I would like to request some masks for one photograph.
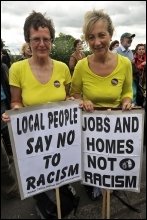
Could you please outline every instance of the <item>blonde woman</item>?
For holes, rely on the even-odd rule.
[[[31,49],[28,43],[24,43],[22,46],[21,51],[22,57],[18,60],[21,60],[26,59],[31,57],[32,55]]]
[[[94,10],[86,13],[84,22],[83,31],[84,36],[92,52],[92,54],[83,59],[78,62],[74,70],[71,86],[71,90],[70,94],[75,97],[73,98],[81,99],[81,103],[80,105],[85,111],[94,112],[94,107],[98,107],[115,108],[121,106],[122,110],[130,110],[132,107],[132,67],[131,63],[129,59],[123,56],[114,53],[109,50],[109,46],[113,35],[114,29],[110,16],[102,10],[98,11]],[[91,199],[93,200],[100,196],[100,191],[98,187],[93,189],[89,186],[87,189]]]

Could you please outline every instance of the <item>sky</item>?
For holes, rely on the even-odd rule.
[[[120,37],[123,33],[128,32],[136,35],[131,45],[130,49],[135,49],[135,46],[139,43],[146,44],[146,1],[82,1],[23,1],[1,1],[1,37],[5,44],[8,48],[14,54],[19,54],[21,49],[22,44],[25,42],[24,39],[23,28],[24,22],[27,16],[34,10],[37,12],[46,13],[47,17],[52,19],[55,27],[56,33],[57,38],[60,32],[69,35],[71,35],[76,38],[80,38],[82,34],[82,27],[85,13],[90,10],[96,9],[97,10],[102,9],[109,14],[112,20],[113,24],[115,28],[114,34],[111,40],[120,40]]]

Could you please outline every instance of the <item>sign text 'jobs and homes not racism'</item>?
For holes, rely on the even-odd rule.
[[[83,176],[82,180],[84,184],[99,186],[99,187],[113,189],[125,189],[135,191],[139,191],[140,189],[139,185],[140,181],[140,177],[142,150],[143,142],[142,144],[143,136],[143,110],[135,110],[123,112],[121,111],[100,111],[95,111],[92,115],[84,112],[83,114],[82,131],[83,129],[82,143],[84,155]]]

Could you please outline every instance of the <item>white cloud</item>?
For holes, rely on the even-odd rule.
[[[24,42],[23,27],[25,19],[33,10],[44,13],[53,20],[55,26],[56,32],[56,37],[61,32],[65,34],[69,34],[75,37],[75,38],[79,38],[82,34],[82,26],[85,12],[89,10],[96,9],[104,9],[111,17],[115,27],[115,32],[112,40],[119,40],[121,35],[125,32],[135,33],[137,35],[134,39],[131,48],[133,50],[138,43],[145,43],[146,37],[146,27],[145,23],[146,17],[146,2],[144,1],[109,1],[70,1],[72,2],[64,1],[23,1],[1,1],[1,36],[7,46],[11,49],[19,51],[19,50]]]

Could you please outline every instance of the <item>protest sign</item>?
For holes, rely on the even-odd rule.
[[[50,189],[56,188],[62,185],[80,180],[81,178],[81,111],[79,108],[78,103],[71,101],[55,103],[31,107],[26,107],[19,110],[11,110],[7,112],[10,117],[10,123],[8,123],[14,158],[20,191],[21,195],[21,199],[31,196]]]
[[[108,189],[136,191],[139,192],[140,190],[141,166],[142,162],[144,119],[144,111],[141,109],[137,110],[125,111],[120,110],[104,111],[95,111],[92,113],[83,113],[82,117],[82,140],[83,162],[82,183],[89,185],[97,186],[101,188]]]

